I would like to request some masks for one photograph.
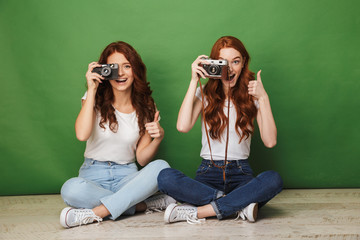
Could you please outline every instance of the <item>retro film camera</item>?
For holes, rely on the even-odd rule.
[[[99,74],[105,78],[104,80],[114,80],[119,78],[119,68],[118,64],[114,63],[112,64],[101,64],[101,67],[96,67],[91,71]]]
[[[206,61],[206,64],[202,64],[202,66],[205,70],[207,73],[205,76],[209,78],[218,79],[228,79],[228,64],[227,60],[215,60],[207,58],[203,58],[204,61]]]

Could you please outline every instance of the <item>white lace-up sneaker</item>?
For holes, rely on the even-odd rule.
[[[190,224],[196,224],[200,223],[205,222],[205,218],[201,219],[197,219],[197,208],[194,206],[185,204],[181,205],[178,205],[174,203],[171,203],[167,208],[164,215],[164,222],[169,223],[181,221],[186,221]]]
[[[98,223],[102,221],[102,218],[98,217],[94,213],[91,209],[77,209],[69,207],[62,209],[62,211],[60,217],[60,223],[64,228],[68,228],[83,225],[97,221]]]
[[[238,220],[240,217],[243,220],[248,220],[250,222],[255,222],[257,218],[258,208],[258,203],[252,203],[240,211],[239,210],[238,215],[236,219],[234,220]]]
[[[173,198],[165,194],[159,193],[161,194],[157,194],[149,198],[144,201],[147,206],[146,214],[151,213],[155,211],[157,212],[161,212],[161,211],[166,209],[171,203],[176,203],[176,200]]]

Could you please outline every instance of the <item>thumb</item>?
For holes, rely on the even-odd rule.
[[[261,83],[261,76],[260,75],[261,71],[260,69],[257,73],[257,81],[260,81]]]
[[[159,111],[156,111],[154,118],[154,122],[160,121],[159,120]]]

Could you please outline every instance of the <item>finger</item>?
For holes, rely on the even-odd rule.
[[[145,126],[146,129],[151,129],[155,127],[154,122],[149,122],[151,123],[146,123]]]
[[[160,134],[150,134],[151,139],[152,138],[155,138],[160,137]]]
[[[200,71],[198,69],[196,72],[201,78],[206,79],[205,75]]]
[[[152,131],[160,129],[159,128],[152,126],[150,127],[146,127],[147,132],[148,131]]]
[[[150,130],[147,132],[151,135],[152,134],[156,134],[160,132],[158,128],[157,130]]]
[[[261,75],[261,71],[260,69],[257,73],[257,81],[260,81],[261,83],[261,78],[260,73]]]
[[[159,111],[156,111],[154,118],[154,122],[158,122],[159,120]]]
[[[199,55],[197,59],[206,58],[210,58],[206,55],[200,55],[200,57]]]
[[[104,77],[97,73],[92,73],[89,75],[91,78],[95,78],[104,79]]]

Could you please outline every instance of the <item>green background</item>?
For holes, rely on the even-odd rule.
[[[360,30],[359,1],[289,0],[223,1],[168,1],[164,0],[150,1],[102,1],[0,0],[0,116],[0,148],[1,168],[0,195],[58,193],[63,183],[69,178],[76,176],[83,159],[85,144],[75,138],[74,123],[81,106],[80,99],[85,91],[85,73],[89,62],[97,60],[104,47],[111,42],[121,40],[128,42],[139,52],[148,68],[148,75],[154,97],[161,114],[161,122],[166,134],[157,157],[167,160],[173,166],[192,176],[201,160],[199,156],[201,145],[200,121],[187,135],[176,131],[177,114],[189,83],[191,74],[191,63],[199,54],[209,54],[213,43],[221,36],[234,35],[243,41],[252,58],[250,69],[255,72],[262,68],[262,81],[269,95],[278,130],[278,145],[272,149],[266,149],[262,143],[257,129],[252,141],[250,161],[256,173],[273,168],[281,174],[286,188],[360,187],[360,157],[359,96],[360,59],[359,54]]]

